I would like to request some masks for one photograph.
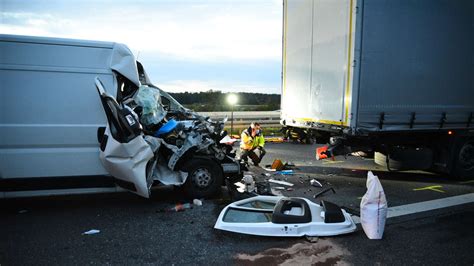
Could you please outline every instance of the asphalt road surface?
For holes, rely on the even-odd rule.
[[[472,249],[474,242],[474,203],[470,203],[387,219],[383,240],[369,240],[359,225],[354,233],[333,237],[321,237],[314,244],[303,238],[278,238],[251,236],[215,230],[213,226],[220,211],[231,201],[225,188],[221,196],[203,201],[203,205],[180,212],[161,212],[179,202],[186,202],[182,195],[170,188],[158,188],[153,191],[154,197],[149,200],[127,193],[123,193],[0,200],[0,265],[29,265],[116,264],[141,265],[146,264],[175,265],[274,265],[278,264],[301,265],[330,265],[337,264],[360,265],[474,265],[474,256]],[[314,194],[329,186],[335,189],[335,194],[327,194],[321,198],[338,204],[356,214],[359,210],[360,199],[365,192],[367,170],[372,170],[380,178],[390,207],[474,193],[474,180],[456,181],[447,177],[421,172],[394,173],[375,166],[371,160],[357,157],[338,158],[334,161],[317,161],[313,159],[316,146],[284,143],[267,145],[267,155],[262,165],[269,164],[276,158],[295,164],[294,175],[272,176],[295,184],[292,191],[283,191],[285,195],[311,198]],[[323,184],[323,188],[312,187],[308,181],[314,177]],[[250,168],[251,172],[258,178],[264,178],[262,169]],[[89,236],[82,233],[95,228],[101,232]]]

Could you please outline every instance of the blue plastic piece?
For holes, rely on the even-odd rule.
[[[178,123],[176,120],[172,119],[170,120],[158,130],[156,131],[154,135],[155,137],[159,137],[164,134],[166,134],[170,132],[174,129],[175,129],[178,124]]]

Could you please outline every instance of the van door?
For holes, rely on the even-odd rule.
[[[107,93],[101,81],[96,77],[95,84],[100,96],[108,122],[104,133],[100,140],[100,159],[105,169],[114,177],[116,184],[132,192],[144,197],[149,198],[150,194],[150,188],[153,182],[152,173],[156,163],[153,151],[147,142],[144,140],[141,126],[135,114],[127,107],[123,107],[118,103],[114,97]]]

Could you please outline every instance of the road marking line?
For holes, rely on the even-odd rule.
[[[434,186],[429,186],[420,188],[412,189],[415,191],[430,190],[442,193],[445,193],[445,191],[441,190],[442,186],[440,185],[432,185]]]
[[[330,164],[343,163],[343,161],[327,161],[325,162],[321,163],[323,164]]]
[[[460,205],[468,203],[474,203],[474,193],[470,193],[468,194],[460,195],[456,196],[433,200],[422,202],[404,205],[392,207],[388,208],[387,218],[391,218],[401,216],[423,212],[444,208]],[[360,218],[356,216],[352,216],[355,223],[360,223]]]

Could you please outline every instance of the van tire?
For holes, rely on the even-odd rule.
[[[188,176],[184,185],[183,186],[184,191],[187,196],[191,198],[207,198],[215,195],[219,193],[221,189],[223,182],[223,173],[219,165],[211,159],[194,158],[187,162],[183,164],[182,171],[188,172]]]
[[[374,162],[379,165],[386,167],[389,170],[397,171],[404,170],[425,170],[429,169],[432,165],[433,161],[433,150],[426,148],[419,148],[421,149],[409,148],[404,147],[402,148],[398,147],[392,149],[389,153],[388,162],[387,166],[387,153],[377,152],[374,153]]]

